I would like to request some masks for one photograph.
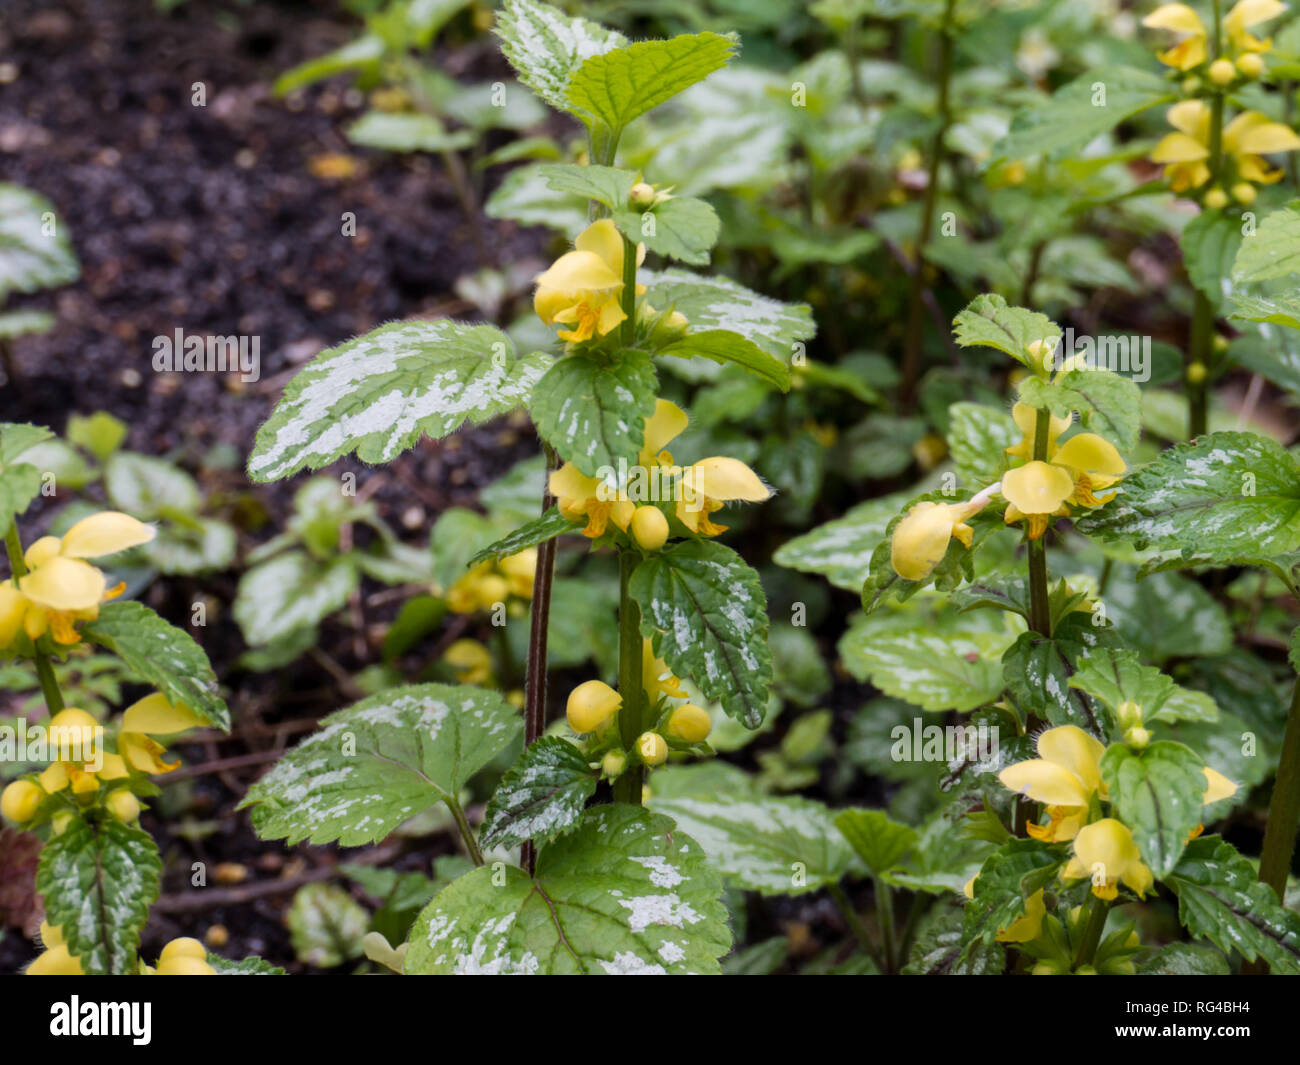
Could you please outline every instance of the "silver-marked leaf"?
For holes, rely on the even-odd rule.
[[[541,173],[542,165],[525,165],[510,170],[484,204],[484,213],[491,218],[512,220],[524,225],[545,225],[573,239],[589,224],[587,201],[582,197],[552,189]]]
[[[982,404],[963,401],[949,405],[948,445],[957,470],[958,483],[969,495],[996,482],[1009,463],[1004,449],[1018,443],[1021,433],[1007,411]]]
[[[1048,407],[1057,416],[1069,416],[1071,411],[1079,412],[1082,425],[1113,443],[1121,452],[1130,452],[1137,446],[1141,428],[1141,394],[1138,384],[1131,379],[1105,369],[1076,369],[1057,374],[1051,384],[1039,378],[1027,378],[1021,383],[1020,396],[1023,402],[1035,407]]]
[[[834,813],[822,803],[794,796],[753,798],[710,795],[649,800],[652,809],[670,816],[702,846],[711,866],[737,887],[767,895],[796,895],[818,890],[839,881],[854,865],[854,852],[835,825]]]
[[[544,843],[574,825],[582,815],[586,801],[596,790],[596,776],[582,752],[562,736],[550,736],[541,738],[525,749],[516,763],[506,772],[486,808],[480,841],[484,847],[515,846],[528,839]]]
[[[676,310],[687,318],[692,331],[723,329],[739,334],[784,361],[789,360],[797,342],[808,340],[816,331],[808,305],[783,303],[751,291],[726,277],[702,275],[679,269],[671,269],[660,272],[642,272],[640,280],[648,287],[644,298],[660,311]]]
[[[28,334],[38,334],[50,331],[56,323],[55,316],[45,311],[23,309],[4,312],[0,312],[0,338],[9,339]]]
[[[318,469],[353,451],[366,463],[385,463],[411,447],[425,434],[438,439],[456,430],[467,421],[477,424],[521,406],[552,360],[542,352],[519,357],[507,335],[491,326],[472,326],[450,320],[394,322],[320,354],[290,381],[269,420],[259,429],[248,467],[250,478],[262,482],[281,479],[303,468]]]
[[[140,933],[147,919],[150,905],[158,898],[162,865],[155,840],[139,827],[108,818],[92,824],[76,816],[62,832],[53,836],[42,846],[35,885],[44,901],[47,922],[59,928],[70,953],[77,958],[85,974],[131,974],[135,969]]]
[[[1122,703],[1131,703],[1139,707],[1143,720],[1170,723],[1180,720],[1212,722],[1218,719],[1218,708],[1213,698],[1206,693],[1183,688],[1155,667],[1143,665],[1135,651],[1102,647],[1095,650],[1079,663],[1078,670],[1069,680],[1070,686],[1081,690],[1098,699],[1116,715]]]
[[[523,525],[479,551],[469,559],[469,565],[489,560],[497,560],[538,545],[565,533],[576,532],[582,528],[582,523],[572,521],[559,512],[556,507],[552,507],[543,515]]]
[[[700,846],[668,818],[629,804],[599,806],[586,811],[577,829],[541,849],[535,879],[513,866],[502,873],[487,866],[473,870],[447,887],[424,909],[412,930],[404,971],[417,974],[715,974],[731,943],[719,876],[709,865]]]
[[[104,467],[104,485],[110,504],[143,521],[155,520],[167,511],[179,511],[189,514],[197,513],[203,503],[199,486],[188,473],[163,460],[132,452],[118,451],[109,458]]]
[[[263,839],[286,839],[290,846],[302,841],[353,846],[380,841],[402,822],[447,798],[455,799],[468,780],[512,741],[522,727],[518,714],[499,693],[470,686],[427,684],[393,688],[322,718],[320,729],[287,754],[249,790],[239,807],[251,806],[253,825]]]
[[[132,601],[104,603],[96,619],[80,626],[83,637],[117,654],[134,674],[163,693],[171,703],[185,705],[213,726],[228,731],[230,724],[229,710],[220,693],[216,676],[202,647],[186,632],[173,626],[143,604]]]
[[[644,423],[654,412],[657,390],[657,376],[649,356],[640,351],[628,351],[606,366],[584,355],[571,355],[556,361],[536,385],[531,398],[530,411],[539,433],[565,461],[572,461],[582,473],[598,477],[602,468],[617,469],[620,458],[633,467],[644,439]]]
[[[720,363],[734,363],[784,391],[790,389],[790,372],[787,364],[739,334],[725,330],[704,330],[690,333],[657,352],[662,357],[692,358],[701,357]]]
[[[1048,341],[1052,352],[1060,341],[1061,333],[1059,326],[1044,314],[1008,305],[1004,298],[995,294],[977,296],[953,321],[955,341],[962,346],[980,346],[996,348],[1031,369],[1040,369],[1042,365],[1034,366],[1029,350],[1031,344],[1040,341]]]
[[[585,19],[572,17],[550,5],[529,0],[507,0],[498,16],[495,31],[501,42],[502,51],[522,81],[551,106],[560,110],[572,110],[568,95],[568,86],[571,76],[587,59],[627,44],[627,39],[622,34]]]
[[[1235,308],[1229,317],[1256,322],[1277,324],[1300,330],[1300,294],[1287,292],[1264,294],[1238,292],[1231,293],[1231,301]]]
[[[250,955],[239,961],[230,960],[208,952],[208,963],[215,971],[217,975],[286,975],[285,970],[261,958]]]
[[[1251,433],[1216,432],[1164,451],[1156,461],[1125,479],[1115,500],[1079,520],[1076,526],[1086,534],[1131,541],[1140,549],[1152,548],[1214,562],[1244,557],[1281,555],[1300,548],[1300,463],[1276,442]]]
[[[620,131],[630,122],[726,65],[736,52],[736,38],[709,32],[688,35],[679,35],[667,40],[644,41],[602,52],[587,59],[571,74],[566,87],[569,108],[585,120],[599,122],[612,131]]]
[[[35,192],[14,184],[0,183],[0,304],[13,292],[28,293],[69,283],[78,277],[80,268],[68,237],[67,227],[50,202]]]
[[[247,643],[254,647],[271,644],[301,630],[314,626],[345,605],[361,579],[353,560],[343,555],[319,561],[302,551],[291,551],[249,568],[240,578],[232,613]]]
[[[641,635],[652,640],[655,655],[663,659],[675,675],[692,679],[709,699],[720,702],[728,715],[752,729],[762,724],[772,677],[772,660],[767,641],[768,625],[765,594],[757,574],[731,549],[711,541],[682,541],[640,562],[631,577],[630,591],[639,608]]]

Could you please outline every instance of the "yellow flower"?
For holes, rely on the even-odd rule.
[[[691,531],[707,536],[717,535],[729,528],[710,521],[709,516],[730,501],[761,502],[771,497],[773,491],[744,463],[731,457],[709,457],[684,470],[676,507],[677,518]]]
[[[75,644],[79,639],[73,622],[97,618],[100,603],[121,594],[123,583],[109,590],[103,573],[83,559],[106,556],[152,540],[156,530],[120,512],[101,512],[76,522],[63,537],[46,536],[36,540],[24,553],[27,575],[0,584],[0,647],[10,644],[21,627],[33,641],[49,630],[59,644]]]
[[[1204,767],[1204,771],[1208,784],[1202,800],[1203,804],[1207,805],[1230,797],[1236,793],[1239,786],[1220,773],[1208,767]]]
[[[673,710],[666,725],[666,732],[671,736],[689,743],[700,743],[707,738],[712,728],[712,722],[709,713],[701,707],[691,704],[684,704]]]
[[[531,599],[538,555],[537,548],[528,548],[515,554],[501,559],[497,567],[505,577],[510,593],[521,599]]]
[[[46,950],[31,963],[25,971],[27,975],[85,975],[77,957],[71,955],[66,945],[61,942]]]
[[[579,735],[597,732],[613,718],[622,705],[622,697],[612,688],[600,680],[590,680],[581,684],[571,692],[566,705],[566,718],[571,728]]]
[[[1051,842],[1074,839],[1086,821],[1092,796],[1106,797],[1106,790],[1101,777],[1100,764],[1105,748],[1098,740],[1077,726],[1067,725],[1046,730],[1038,736],[1037,749],[1040,757],[1011,765],[999,773],[999,780],[1008,788],[1045,805],[1050,821],[1047,826],[1029,825],[1026,830],[1034,838]]]
[[[452,670],[458,683],[483,686],[490,685],[492,680],[492,656],[484,645],[475,640],[466,638],[455,641],[444,651],[443,660]]]
[[[475,565],[455,582],[446,594],[447,607],[455,613],[464,614],[473,613],[479,610],[490,610],[499,602],[504,602],[510,591],[510,584],[508,579],[495,571],[495,566],[490,560]]]
[[[649,767],[653,767],[663,764],[667,757],[667,744],[663,737],[654,732],[648,731],[641,734],[637,741],[637,750],[643,764]]]
[[[638,545],[646,550],[657,550],[665,544],[669,535],[669,527],[667,519],[656,506],[641,506],[636,509],[630,524],[631,532]]]
[[[654,657],[652,639],[643,639],[642,681],[649,705],[654,708],[662,695],[672,698],[688,698],[687,692],[682,688],[680,679],[673,674],[663,659]]]
[[[1129,827],[1112,818],[1105,818],[1081,828],[1073,840],[1073,854],[1062,875],[1067,879],[1092,878],[1092,894],[1105,901],[1117,898],[1119,883],[1123,882],[1141,897],[1153,887],[1153,877],[1149,868],[1143,863]]]
[[[168,942],[160,953],[157,966],[154,972],[158,975],[215,975],[215,971],[206,961],[207,953],[202,943],[190,937],[181,937]]]
[[[203,725],[204,721],[182,704],[171,704],[163,693],[156,693],[138,701],[124,712],[118,739],[119,752],[133,768],[146,773],[165,773],[176,769],[180,763],[166,764],[160,757],[167,752],[164,747],[150,737],[154,735],[170,735]]]
[[[23,824],[31,819],[40,803],[45,797],[44,791],[37,785],[27,780],[16,780],[9,784],[0,795],[0,816],[17,824]]]
[[[964,520],[982,509],[983,503],[972,502],[953,504],[924,501],[913,505],[895,528],[891,541],[891,564],[896,573],[905,579],[916,581],[924,580],[944,558],[951,539],[955,538],[969,549],[972,543],[973,530]]]
[[[1181,71],[1187,71],[1204,63],[1208,57],[1208,31],[1197,13],[1184,3],[1168,3],[1159,7],[1141,22],[1147,28],[1168,30],[1183,37],[1176,46],[1157,55],[1161,62]],[[1272,19],[1287,9],[1287,5],[1276,0],[1240,0],[1223,18],[1222,26],[1233,55],[1268,51],[1272,40],[1260,40],[1247,32],[1247,28]]]
[[[560,324],[572,327],[559,332],[560,338],[573,342],[586,341],[594,335],[605,336],[627,318],[621,303],[623,287],[624,241],[611,219],[601,219],[587,227],[575,240],[575,250],[562,256],[538,277],[534,305],[535,312],[549,326]],[[638,245],[637,266],[644,260],[644,245]]]
[[[1022,440],[1017,444],[1005,449],[1007,454],[1028,460],[1032,460],[1034,456],[1037,420],[1037,408],[1022,402],[1015,402],[1012,411],[1013,419],[1022,432]],[[1050,415],[1046,454],[1049,461],[1053,458],[1057,450],[1059,436],[1072,425],[1072,418]]]
[[[72,794],[81,795],[96,791],[101,779],[106,781],[127,778],[128,770],[121,756],[103,750],[101,725],[91,715],[78,708],[70,707],[61,711],[52,718],[47,728],[47,736],[53,761],[38,777],[40,785],[47,793],[55,793],[71,785]]]
[[[1069,515],[1071,505],[1095,507],[1107,502],[1114,494],[1099,497],[1094,493],[1114,485],[1126,469],[1123,459],[1113,445],[1095,433],[1079,433],[1054,451],[1051,461],[1034,460],[1008,472],[1002,479],[1001,491],[1008,504],[1003,519],[1009,524],[1028,518],[1028,536],[1033,540],[1044,535],[1050,517]]]
[[[1167,114],[1167,119],[1177,132],[1168,134],[1158,143],[1151,156],[1152,161],[1165,165],[1165,177],[1174,192],[1197,189],[1209,181],[1211,174],[1209,170],[1211,110],[1202,100],[1187,100],[1174,105]],[[1243,181],[1271,184],[1281,179],[1282,170],[1268,167],[1263,155],[1300,149],[1300,139],[1290,127],[1270,120],[1260,112],[1245,110],[1223,128],[1222,145],[1225,165]],[[1231,174],[1221,175],[1228,184],[1234,180]]]
[[[1041,887],[1025,901],[1025,914],[1004,929],[999,929],[995,937],[998,942],[1026,943],[1038,937],[1041,933],[1043,920],[1046,914],[1046,909],[1043,897],[1044,891]]]
[[[593,539],[604,534],[611,519],[621,530],[626,531],[636,509],[635,504],[597,478],[583,474],[572,462],[566,462],[549,476],[548,485],[551,494],[556,497],[558,509],[566,517],[574,521],[586,517],[587,523],[582,534]]]

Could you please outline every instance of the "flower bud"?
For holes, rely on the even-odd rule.
[[[642,182],[638,182],[630,189],[628,201],[630,207],[636,209],[643,210],[653,206],[656,199],[656,190],[649,184]]]
[[[650,767],[658,766],[664,763],[667,757],[667,744],[663,737],[653,732],[643,732],[637,741],[637,749],[643,764]]]
[[[1255,202],[1257,195],[1257,191],[1254,185],[1247,181],[1243,181],[1234,185],[1231,189],[1231,195],[1238,202],[1245,206],[1250,206]]]
[[[1212,82],[1220,87],[1230,85],[1237,77],[1237,67],[1229,60],[1221,58],[1212,62],[1207,72]]]
[[[1032,342],[1027,349],[1031,366],[1045,370],[1051,370],[1056,347],[1052,340],[1042,338]]]
[[[133,823],[138,819],[141,809],[139,802],[135,795],[125,788],[118,788],[106,797],[106,806],[113,816],[124,823]]]
[[[1052,960],[1043,960],[1036,963],[1031,971],[1031,975],[1062,975],[1068,973],[1068,968],[1058,961]]]
[[[1142,706],[1131,700],[1125,700],[1120,703],[1117,709],[1117,720],[1121,729],[1128,729],[1142,724],[1143,718]]]
[[[699,743],[707,738],[712,728],[711,718],[707,711],[700,707],[692,704],[685,704],[672,711],[666,729],[668,735],[689,743]]]
[[[1207,370],[1203,362],[1197,361],[1192,363],[1187,367],[1186,376],[1189,383],[1195,384],[1199,384],[1205,381],[1207,376]]]
[[[221,924],[214,924],[208,928],[205,933],[204,940],[206,946],[216,949],[224,948],[229,942],[229,933],[227,928]]]
[[[194,959],[205,962],[207,955],[206,949],[200,941],[192,937],[180,937],[167,942],[160,953],[158,960],[160,969],[166,963],[182,958]]]
[[[1227,194],[1221,189],[1217,188],[1213,188],[1206,192],[1204,199],[1204,203],[1207,208],[1215,210],[1220,210],[1227,206],[1229,201]]]
[[[155,971],[157,975],[216,975],[215,970],[204,960],[198,958],[181,956],[165,962],[161,959]]]
[[[667,519],[656,506],[639,506],[631,517],[630,530],[637,544],[645,550],[657,550],[663,546],[668,539],[669,527]]]
[[[1124,741],[1131,747],[1138,749],[1144,748],[1150,743],[1151,737],[1150,731],[1139,725],[1135,725],[1124,731]]]
[[[1184,94],[1188,96],[1192,96],[1199,92],[1201,88],[1201,82],[1199,78],[1193,75],[1184,79],[1181,86]]]
[[[39,786],[27,780],[16,780],[9,784],[0,796],[0,813],[4,818],[20,825],[32,819],[45,793]]]
[[[25,971],[27,975],[84,975],[78,958],[71,955],[66,945],[61,943],[46,950],[29,965]]]
[[[505,601],[509,594],[510,589],[506,578],[498,574],[490,574],[481,578],[478,588],[479,600],[481,606],[486,609],[490,608],[499,602]]]
[[[590,680],[580,685],[572,691],[567,702],[566,715],[569,725],[576,733],[583,734],[595,732],[614,717],[622,703],[621,696],[612,688],[600,680]]]
[[[613,779],[621,775],[625,770],[627,763],[626,754],[621,750],[615,749],[607,752],[604,756],[601,763],[602,772],[608,779]]]
[[[1258,53],[1246,53],[1238,58],[1236,64],[1238,70],[1243,75],[1250,78],[1258,78],[1264,69],[1264,60]]]

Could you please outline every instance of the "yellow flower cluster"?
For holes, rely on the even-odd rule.
[[[100,604],[121,594],[125,587],[121,583],[110,589],[102,572],[84,560],[108,555],[151,541],[155,535],[155,529],[119,512],[104,512],[89,516],[73,525],[63,537],[45,536],[32,543],[24,553],[25,574],[0,583],[0,649],[8,647],[22,630],[33,642],[49,631],[58,644],[69,645],[80,641],[74,622],[96,619]]]
[[[498,602],[504,602],[511,596],[526,600],[531,599],[538,554],[536,548],[530,548],[495,562],[488,560],[473,566],[449,588],[445,596],[449,609],[456,613],[465,614],[492,609]]]
[[[594,539],[604,534],[610,522],[633,537],[644,550],[658,550],[670,536],[669,520],[658,504],[673,503],[675,519],[691,533],[714,537],[728,527],[711,522],[710,515],[732,501],[761,502],[771,497],[773,491],[744,463],[730,457],[712,456],[685,468],[677,465],[665,447],[687,427],[688,416],[672,402],[659,399],[653,415],[645,420],[644,436],[636,471],[650,494],[668,497],[654,502],[634,502],[628,485],[614,486],[583,473],[570,461],[550,475],[549,486],[562,514],[574,521],[586,519],[585,535]]]
[[[562,325],[569,327],[558,332],[559,338],[575,343],[589,340],[594,336],[606,336],[628,317],[622,305],[624,282],[624,240],[611,219],[600,219],[589,226],[575,239],[575,250],[563,255],[538,277],[533,309],[547,326]],[[637,263],[638,267],[645,258],[645,245],[637,245]],[[638,286],[637,295],[644,291],[644,286]]]
[[[694,704],[683,703],[672,708],[658,730],[647,730],[638,737],[634,745],[637,761],[648,767],[656,767],[666,761],[670,745],[685,747],[704,742],[712,731],[712,720],[707,710]],[[577,734],[594,736],[598,742],[616,737],[613,729],[623,702],[621,694],[602,681],[589,679],[570,692],[566,707],[566,718],[571,729]],[[651,641],[643,640],[643,687],[648,704],[653,710],[664,699],[688,698],[679,678],[673,675],[663,660],[655,657]],[[607,777],[614,778],[622,773],[628,763],[628,755],[615,744],[602,756],[602,769]]]
[[[206,950],[198,940],[188,937],[182,937],[170,941],[162,948],[156,968],[140,963],[141,974],[172,975],[215,975],[215,971],[208,962]],[[40,940],[45,949],[26,969],[26,975],[85,975],[78,956],[71,954],[65,941],[60,927],[42,921],[40,928]]]

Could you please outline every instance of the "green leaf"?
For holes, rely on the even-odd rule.
[[[634,243],[644,243],[648,250],[665,257],[694,265],[707,265],[710,261],[710,251],[717,242],[721,226],[717,213],[707,201],[687,196],[673,196],[650,208],[639,210],[624,204],[613,210],[613,220],[621,231]]]
[[[709,699],[720,702],[728,715],[752,729],[762,723],[772,677],[772,661],[767,642],[768,624],[765,596],[758,575],[733,550],[711,541],[683,541],[641,561],[631,576],[630,592],[639,607],[641,634],[652,640],[655,655],[663,659],[674,674],[692,679]]]
[[[572,461],[582,473],[600,478],[603,471],[617,470],[620,459],[633,467],[644,440],[644,421],[654,413],[657,390],[657,376],[649,356],[639,351],[626,351],[608,366],[582,354],[569,355],[555,362],[535,386],[529,408],[539,433],[565,461]]]
[[[347,128],[346,135],[352,143],[365,147],[394,152],[435,152],[456,151],[473,146],[477,139],[475,134],[468,130],[448,131],[441,121],[432,115],[413,113],[394,113],[370,111]]]
[[[28,334],[39,334],[49,332],[57,322],[53,314],[42,311],[26,309],[0,312],[0,338],[9,339]]]
[[[395,322],[320,354],[291,380],[270,418],[259,430],[249,462],[249,476],[256,482],[279,480],[305,467],[317,469],[353,451],[364,463],[385,463],[416,444],[423,434],[438,438],[452,433],[467,421],[477,424],[523,405],[550,363],[550,357],[540,352],[517,358],[513,344],[505,334],[491,326],[471,326],[448,320]]]
[[[1197,582],[1171,572],[1159,572],[1138,580],[1111,579],[1103,600],[1115,633],[1123,645],[1137,650],[1144,659],[1159,665],[1169,659],[1224,655],[1233,645],[1232,623],[1223,607]]]
[[[626,45],[628,40],[622,34],[585,19],[571,17],[551,5],[530,0],[507,0],[497,18],[495,32],[500,39],[502,51],[522,81],[550,105],[559,110],[571,110],[568,87],[571,76],[589,57]]]
[[[1174,942],[1142,953],[1134,957],[1138,975],[1229,975],[1231,971],[1226,958],[1219,950],[1194,944]]]
[[[316,625],[345,605],[360,581],[356,566],[348,556],[337,556],[325,561],[316,560],[303,551],[292,551],[251,567],[240,578],[232,613],[247,643],[255,647],[273,643],[299,631]]]
[[[1047,341],[1054,351],[1062,336],[1059,326],[1045,315],[1019,307],[1009,306],[1003,297],[994,294],[977,296],[954,320],[954,338],[961,347],[978,346],[991,347],[1001,351],[1034,370],[1040,370],[1042,365],[1035,365],[1029,351],[1030,345],[1038,341]]]
[[[261,958],[250,955],[239,961],[235,961],[218,956],[209,952],[207,960],[217,975],[286,975],[285,970]]]
[[[42,482],[41,472],[34,466],[24,463],[20,463],[0,468],[0,537],[7,536],[14,517],[23,513],[31,502],[40,493]]]
[[[1007,411],[972,402],[960,402],[949,405],[948,447],[956,467],[958,484],[971,494],[997,481],[1008,465],[1006,448],[1015,445],[1022,435]]]
[[[1054,726],[1073,724],[1096,736],[1102,736],[1104,732],[1089,703],[1071,687],[1070,681],[1078,662],[1096,646],[1102,635],[1091,628],[1090,615],[1072,614],[1061,621],[1050,638],[1033,631],[1022,633],[1004,655],[1002,661],[1002,680],[1024,713],[1047,718]]]
[[[739,334],[726,330],[705,330],[691,333],[661,349],[658,355],[684,358],[703,357],[719,363],[735,363],[786,392],[790,389],[790,373],[788,365]]]
[[[1117,743],[1109,747],[1101,761],[1102,778],[1108,789],[1115,816],[1130,828],[1143,860],[1158,879],[1163,879],[1177,864],[1190,835],[1201,824],[1203,799],[1208,783],[1201,757],[1183,744],[1158,740],[1139,752]]]
[[[528,226],[537,225],[547,226],[571,238],[576,237],[589,223],[587,201],[572,194],[555,192],[540,174],[541,165],[526,165],[510,170],[485,202],[484,213],[490,218],[512,220]]]
[[[1184,227],[1181,240],[1184,259],[1190,280],[1208,299],[1213,307],[1219,308],[1232,293],[1233,263],[1243,242],[1241,217],[1222,211],[1204,210]]]
[[[377,35],[367,34],[338,49],[295,66],[278,77],[272,89],[277,96],[284,96],[298,89],[341,73],[358,71],[377,66],[384,53],[384,43]]]
[[[1078,369],[1057,374],[1050,384],[1038,378],[1027,378],[1021,385],[1020,398],[1031,406],[1049,407],[1056,416],[1069,416],[1072,411],[1079,411],[1083,427],[1101,435],[1124,452],[1130,452],[1137,447],[1141,428],[1141,393],[1136,381],[1105,369]]]
[[[50,201],[30,190],[14,184],[0,183],[0,304],[13,292],[29,293],[66,284],[77,279],[80,269],[69,239],[66,223]]]
[[[166,510],[183,512],[189,514],[197,513],[203,503],[198,484],[187,473],[166,461],[131,452],[117,452],[109,458],[104,468],[104,486],[110,503],[116,508],[122,510],[143,521],[154,521]]]
[[[1280,555],[1300,548],[1300,463],[1273,440],[1249,433],[1219,431],[1164,451],[1156,461],[1125,479],[1115,500],[1079,519],[1077,526],[1082,532],[1109,540],[1131,540],[1137,548],[1181,553],[1208,562],[1229,562],[1238,557]]]
[[[842,811],[835,817],[835,824],[873,874],[880,875],[898,863],[911,849],[919,838],[915,830],[892,820],[883,811],[854,808]]]
[[[633,805],[598,806],[586,812],[576,830],[541,849],[535,879],[516,868],[479,867],[448,886],[424,909],[411,932],[405,972],[416,974],[659,974],[719,973],[718,959],[731,947],[719,877],[709,866],[700,845],[675,827],[670,819]]]
[[[1082,149],[1097,137],[1113,129],[1125,120],[1150,108],[1174,101],[1175,97],[1165,79],[1144,70],[1120,67],[1088,72],[1057,90],[1050,99],[1017,112],[1012,120],[1009,132],[993,149],[997,159],[1013,160],[1042,155],[1064,155]]]
[[[1198,839],[1188,845],[1179,864],[1164,882],[1179,896],[1179,920],[1193,936],[1205,938],[1225,953],[1238,952],[1248,961],[1264,958],[1275,974],[1300,974],[1300,914],[1284,907],[1267,885],[1260,883],[1252,863],[1217,836]]]
[[[370,920],[367,911],[349,895],[345,889],[333,884],[316,883],[305,885],[297,891],[285,918],[294,952],[299,961],[320,968],[332,968],[363,955],[362,940],[369,928]]]
[[[158,898],[162,865],[154,839],[140,828],[110,818],[93,824],[76,816],[61,834],[52,835],[42,848],[36,878],[36,888],[44,900],[47,922],[59,927],[70,954],[77,957],[86,974],[131,974],[135,970],[140,933],[146,922],[150,905]]]
[[[1277,324],[1300,330],[1300,294],[1288,292],[1271,293],[1266,295],[1234,291],[1230,296],[1234,309],[1229,317],[1257,322]]]
[[[722,329],[736,333],[784,361],[788,361],[796,350],[796,344],[811,337],[816,331],[807,304],[786,304],[755,293],[726,277],[696,274],[679,268],[658,272],[642,271],[641,280],[646,286],[645,300],[661,311],[676,310],[687,318],[691,331]]]
[[[468,565],[474,565],[483,561],[496,560],[513,555],[530,547],[534,547],[563,534],[580,530],[583,523],[572,521],[560,513],[553,505],[545,514],[523,525],[479,551],[469,559]]]
[[[500,694],[469,686],[428,684],[393,688],[322,718],[322,728],[287,754],[249,790],[239,807],[251,806],[253,825],[262,839],[286,839],[290,847],[306,839],[315,844],[337,842],[346,847],[381,841],[404,821],[439,802],[455,798],[470,779],[513,740],[522,727],[518,715]]]
[[[1047,886],[1053,881],[1062,862],[1061,855],[1051,846],[1036,840],[1013,839],[993,854],[984,862],[973,885],[973,898],[966,904],[963,931],[966,954],[979,945],[987,946],[994,942],[999,931],[1009,928],[1014,922],[1025,915],[1026,900],[1038,890]]]
[[[82,624],[82,637],[117,654],[135,675],[164,694],[170,702],[187,706],[211,725],[228,731],[230,725],[229,709],[220,694],[217,679],[202,647],[187,633],[173,626],[143,604],[132,601],[104,603],[95,620]]]
[[[0,468],[7,468],[11,466],[31,448],[52,438],[54,434],[47,428],[26,423],[14,423],[2,422],[0,426]]]
[[[650,800],[651,809],[668,815],[703,848],[711,866],[737,887],[765,895],[797,895],[821,889],[842,879],[853,866],[853,852],[836,826],[833,812],[821,803],[797,797],[743,798],[721,795],[704,795]]]
[[[1125,702],[1135,703],[1140,709],[1143,720],[1170,723],[1180,720],[1212,722],[1218,719],[1218,708],[1213,698],[1203,692],[1183,688],[1158,669],[1142,664],[1136,652],[1103,647],[1095,650],[1079,664],[1079,669],[1069,682],[1071,687],[1078,688],[1104,703],[1113,713],[1118,714],[1119,706]]]
[[[486,808],[480,839],[482,847],[513,847],[529,839],[543,844],[571,827],[581,818],[585,803],[596,790],[596,776],[582,752],[564,737],[549,736],[541,738],[525,749],[516,763],[506,772]]]
[[[1242,238],[1233,269],[1234,280],[1245,282],[1256,282],[1300,274],[1300,201],[1293,201],[1285,207],[1269,214],[1251,236]]]
[[[616,134],[632,121],[725,66],[736,51],[735,37],[705,32],[691,35],[679,35],[668,40],[645,41],[601,52],[588,58],[570,75],[565,90],[568,108],[589,123],[597,122]]]

